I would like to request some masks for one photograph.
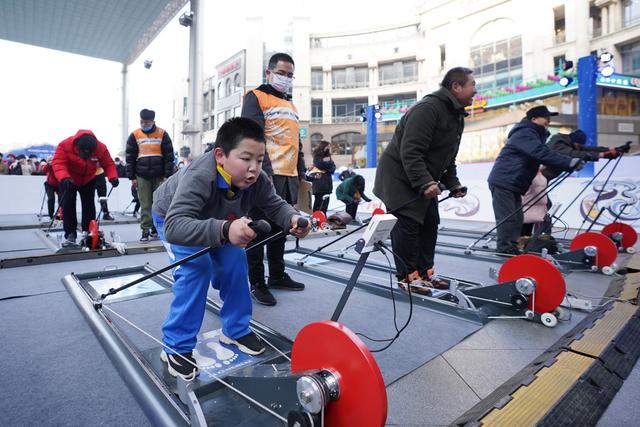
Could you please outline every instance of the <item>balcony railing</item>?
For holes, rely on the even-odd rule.
[[[391,79],[382,79],[378,82],[380,86],[389,85],[393,85],[405,83],[410,82],[414,82],[418,81],[418,77],[417,75],[413,75],[411,76],[407,76]]]
[[[368,87],[370,82],[366,81],[356,81],[358,82],[333,83],[332,86],[333,89],[344,89],[359,88]]]
[[[360,122],[360,120],[359,116],[351,115],[353,116],[332,116],[331,121],[333,123],[355,123]]]
[[[321,117],[312,117],[310,121],[311,124],[321,124],[323,122],[323,118]]]
[[[556,30],[555,37],[554,36],[555,42],[556,44],[560,44],[565,42],[566,40],[566,34],[565,30]]]

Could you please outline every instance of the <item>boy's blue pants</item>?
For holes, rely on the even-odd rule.
[[[196,337],[201,327],[204,317],[208,287],[210,283],[217,290],[223,303],[220,314],[222,325],[222,332],[228,337],[235,339],[250,333],[249,326],[252,313],[252,305],[250,297],[247,262],[244,249],[228,243],[223,246],[213,249],[206,254],[189,261],[173,269],[174,284],[172,290],[174,297],[167,317],[163,325],[163,341],[165,345],[179,353],[186,353],[192,351],[196,344]],[[172,262],[180,260],[204,248],[176,245],[167,242],[164,235],[164,219],[153,213],[153,222]]]

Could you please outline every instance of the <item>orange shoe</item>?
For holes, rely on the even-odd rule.
[[[434,270],[435,269],[431,268],[427,270],[426,278],[422,279],[427,283],[428,283],[430,287],[437,289],[449,289],[450,285],[449,281],[444,279],[439,278],[434,274]]]
[[[405,279],[400,280],[398,283],[399,288],[407,292],[411,290],[412,293],[423,295],[431,295],[431,287],[422,279],[416,270],[408,275]]]

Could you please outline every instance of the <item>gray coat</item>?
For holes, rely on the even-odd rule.
[[[455,161],[464,127],[464,118],[466,114],[464,108],[447,89],[443,88],[426,96],[413,106],[401,119],[395,130],[393,138],[381,156],[376,172],[374,194],[381,199],[389,210],[400,207],[422,193],[428,185],[439,181],[449,189],[460,184],[457,175]],[[429,200],[422,198],[395,212],[422,224],[426,213]]]
[[[216,247],[221,245],[221,227],[224,221],[246,216],[253,207],[260,208],[269,219],[285,229],[290,228],[291,218],[297,211],[276,194],[273,186],[263,170],[255,183],[246,189],[239,191],[232,199],[226,198],[226,189],[219,188],[215,157],[212,152],[207,152],[195,159],[188,167],[181,169],[162,184],[154,193],[152,211],[157,215],[165,218],[164,231],[167,242],[174,244],[188,246],[209,246]]]

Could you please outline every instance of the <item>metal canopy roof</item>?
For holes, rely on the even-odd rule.
[[[12,41],[128,64],[132,63],[189,0],[1,0],[0,5],[0,38]]]

